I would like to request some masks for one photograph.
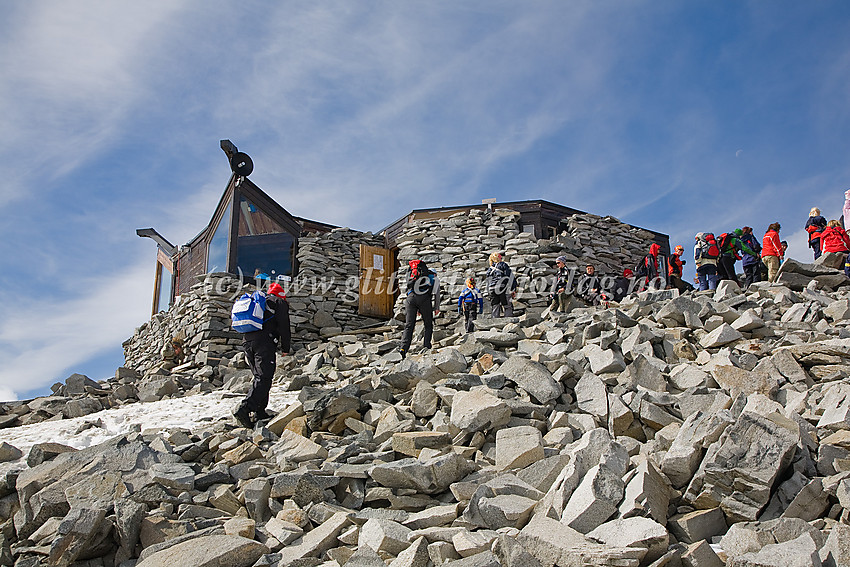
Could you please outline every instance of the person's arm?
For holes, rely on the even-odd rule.
[[[478,305],[479,310],[479,314],[483,314],[484,302],[482,293],[478,290],[476,298]]]
[[[439,278],[435,273],[434,277],[434,281],[432,293],[433,297],[433,304],[435,313],[439,313],[440,309],[440,282]]]
[[[459,296],[458,301],[458,313],[462,313],[462,307],[464,295],[465,295],[466,291],[464,289]]]
[[[277,319],[277,330],[280,342],[279,347],[281,352],[285,354],[289,352],[291,345],[291,334],[289,308],[287,300],[278,300],[276,303],[275,315]]]

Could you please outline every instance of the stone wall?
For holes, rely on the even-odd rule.
[[[568,229],[553,239],[535,239],[533,235],[519,231],[519,213],[512,210],[499,209],[492,211],[475,210],[455,214],[447,218],[419,220],[406,224],[398,240],[399,252],[398,257],[403,275],[408,261],[417,258],[424,260],[441,278],[441,309],[448,319],[441,322],[450,324],[455,318],[455,301],[467,277],[475,276],[483,292],[489,254],[500,251],[517,276],[519,287],[515,310],[522,311],[525,307],[545,308],[555,272],[555,259],[561,255],[567,256],[567,266],[575,266],[578,273],[582,273],[587,263],[595,264],[597,274],[619,276],[625,266],[633,268],[648,252],[654,236],[650,232],[624,223],[611,216],[602,217],[590,214],[577,214],[568,219]],[[403,318],[403,296],[399,296],[395,306],[396,317]]]
[[[137,328],[133,336],[123,343],[126,366],[144,375],[162,363],[160,352],[168,340],[182,331],[189,356],[187,361],[193,361],[197,366],[216,365],[222,357],[233,355],[241,342],[240,334],[230,330],[230,312],[234,298],[239,295],[242,286],[238,279],[225,273],[200,275],[199,281],[186,293],[179,297],[168,311],[156,314],[152,319]]]
[[[323,332],[325,334],[363,327],[380,322],[374,319],[359,316],[357,312],[359,300],[359,248],[361,244],[379,247],[384,247],[384,236],[365,233],[346,228],[340,228],[327,233],[313,233],[299,239],[298,262],[298,276],[286,286],[292,314],[291,318],[296,336],[311,341]]]

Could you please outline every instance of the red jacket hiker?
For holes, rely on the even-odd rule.
[[[850,251],[850,239],[844,229],[839,226],[826,227],[821,234],[821,247],[823,253],[838,252],[846,252]]]
[[[764,236],[761,257],[774,256],[781,258],[784,256],[778,231],[768,230]]]

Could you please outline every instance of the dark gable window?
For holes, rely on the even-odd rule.
[[[292,276],[296,237],[284,231],[283,227],[272,219],[242,194],[239,204],[239,219],[237,249],[237,266],[243,276],[253,277],[258,276],[273,279],[281,275]]]

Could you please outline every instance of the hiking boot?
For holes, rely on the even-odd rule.
[[[233,414],[234,417],[240,426],[245,427],[249,429],[253,427],[253,423],[250,418],[249,411],[247,407],[241,404]]]
[[[256,421],[260,421],[269,420],[275,417],[276,414],[267,412],[266,410],[261,410],[255,413]]]
[[[407,352],[403,349],[401,349],[400,348],[399,353],[402,359],[405,359],[406,353]]]

